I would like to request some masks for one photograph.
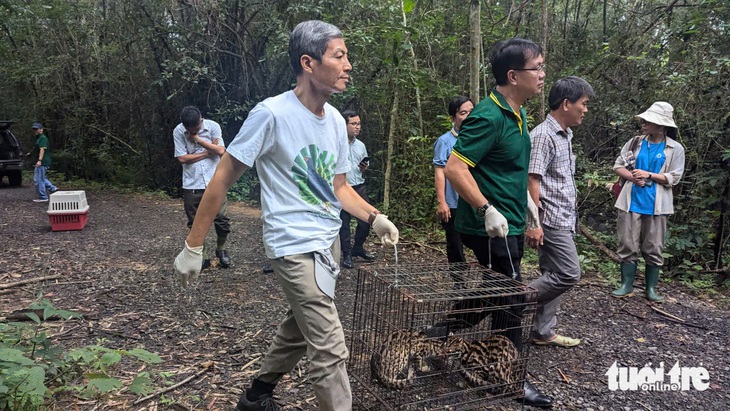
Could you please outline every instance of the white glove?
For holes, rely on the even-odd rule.
[[[530,230],[540,228],[539,213],[538,207],[537,207],[528,190],[527,195],[527,229]]]
[[[384,244],[393,245],[398,244],[399,232],[395,225],[388,220],[387,216],[381,214],[377,214],[371,226],[372,228],[379,237]]]
[[[203,260],[203,246],[191,247],[185,241],[185,247],[176,258],[174,262],[174,271],[183,288],[187,287],[189,283],[195,282],[202,268]]]
[[[490,238],[497,237],[506,237],[508,234],[508,223],[505,217],[493,206],[490,206],[486,211],[484,216],[485,222],[485,228]]]

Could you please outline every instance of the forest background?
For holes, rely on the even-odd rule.
[[[230,142],[255,103],[291,88],[295,80],[287,60],[288,33],[300,21],[319,18],[342,28],[353,67],[353,81],[347,91],[330,99],[335,108],[358,110],[363,120],[363,138],[372,158],[368,176],[370,197],[414,237],[438,236],[432,162],[434,140],[450,128],[446,106],[453,95],[468,94],[477,102],[494,86],[487,59],[494,42],[514,36],[530,38],[544,46],[547,71],[545,96],[553,80],[572,74],[588,79],[597,93],[582,124],[574,130],[581,220],[609,248],[613,248],[615,211],[606,184],[616,179],[611,167],[622,145],[639,131],[634,116],[659,99],[673,104],[681,142],[687,149],[686,171],[675,191],[676,214],[670,218],[666,269],[682,280],[711,284],[710,277],[725,281],[730,201],[730,98],[730,4],[725,0],[622,0],[462,1],[444,0],[256,1],[234,0],[0,0],[0,118],[16,120],[15,132],[27,150],[33,145],[30,123],[42,121],[52,142],[55,171],[61,175],[114,185],[135,187],[178,195],[181,184],[180,166],[173,157],[172,129],[179,121],[180,108],[192,104],[223,126],[226,143]],[[256,200],[256,173],[248,173],[228,194],[234,200]],[[541,121],[546,111],[544,95],[527,102],[530,128]],[[582,250],[583,266],[598,263]]]

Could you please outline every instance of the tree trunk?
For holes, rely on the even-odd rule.
[[[543,6],[542,21],[543,25],[542,42],[543,57],[547,62],[548,28],[548,0],[543,0]],[[546,115],[545,104],[545,87],[543,87],[541,94],[541,103],[540,118],[544,121]]]
[[[394,89],[393,99],[390,114],[390,124],[387,142],[387,152],[384,176],[383,199],[383,211],[386,213],[389,207],[390,195],[390,185],[392,170],[392,160],[395,142],[396,129],[398,121],[397,116],[398,112],[399,88],[397,85]]]
[[[479,84],[480,68],[481,34],[480,27],[480,11],[481,9],[479,0],[471,0],[469,8],[470,42],[471,55],[470,58],[470,88],[469,93],[472,100],[476,101],[480,100],[480,88]]]
[[[419,136],[424,136],[424,128],[422,110],[421,102],[420,89],[418,85],[414,84],[415,93],[416,97],[416,102],[418,114],[419,128]],[[410,36],[407,30],[404,32],[406,33],[405,42],[410,46],[409,49],[414,73],[418,73],[418,66],[415,53],[414,48],[410,40]],[[407,29],[407,22],[405,8],[402,0],[401,2],[401,6],[403,22],[403,27]]]

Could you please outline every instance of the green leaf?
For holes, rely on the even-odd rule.
[[[113,378],[96,378],[89,380],[88,386],[96,388],[102,393],[109,392],[121,388],[122,383],[119,379]]]
[[[116,364],[120,362],[122,357],[118,352],[108,352],[104,354],[103,354],[101,358],[101,363],[108,366]]]
[[[129,351],[128,350],[128,354],[133,356],[142,361],[149,363],[161,363],[162,359],[156,354],[140,348],[136,348]]]
[[[32,320],[37,324],[40,324],[41,322],[40,318],[39,317],[36,313],[32,312],[26,312],[25,314]]]
[[[152,382],[151,378],[149,377],[149,373],[143,372],[136,376],[133,380],[129,388],[132,393],[139,395],[145,395],[153,391]]]
[[[415,7],[416,3],[416,0],[403,0],[403,11],[406,13],[411,13]]]
[[[26,357],[22,351],[12,348],[0,347],[0,358],[2,358],[4,362],[9,362],[22,365],[30,365],[34,364],[34,361]]]

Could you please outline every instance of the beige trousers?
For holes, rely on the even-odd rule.
[[[328,411],[347,411],[352,409],[352,395],[348,376],[345,365],[349,354],[346,344],[343,330],[334,301],[322,292],[316,284],[314,273],[314,258],[312,253],[304,253],[270,260],[276,274],[290,305],[285,320],[281,323],[265,357],[263,365],[256,378],[272,384],[292,370],[305,353],[311,362],[309,372],[319,410]],[[339,250],[335,250],[335,257],[339,262]],[[339,247],[339,240],[334,242]]]
[[[635,263],[638,259],[641,252],[647,265],[659,266],[663,266],[663,253],[667,221],[667,216],[661,215],[645,215],[618,210],[617,228],[618,236],[618,248],[617,253],[622,262]]]

